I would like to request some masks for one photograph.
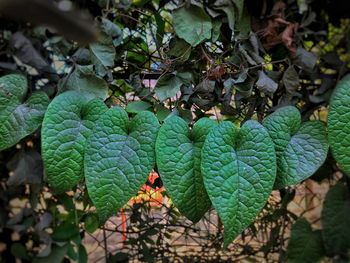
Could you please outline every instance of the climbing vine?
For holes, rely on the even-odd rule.
[[[300,254],[307,259],[348,259],[349,240],[343,233],[349,232],[350,227],[345,224],[347,216],[350,152],[350,138],[349,23],[347,9],[335,8],[327,1],[252,1],[248,0],[202,1],[76,1],[3,1],[0,5],[1,22],[0,57],[0,158],[3,172],[1,193],[4,205],[1,227],[5,233],[20,232],[20,242],[11,240],[2,257],[5,261],[15,257],[27,260],[71,259],[84,263],[87,259],[86,250],[82,243],[85,233],[101,228],[110,217],[118,214],[146,183],[158,189],[163,186],[175,210],[195,224],[215,210],[224,233],[219,243],[228,248],[269,211],[269,198],[275,192],[281,197],[279,212],[270,222],[287,219],[294,222],[289,245],[273,244],[281,247],[280,260],[287,258],[292,262],[300,262]],[[312,222],[291,214],[287,207],[298,186],[311,179],[316,181],[329,180],[333,184],[326,197],[321,215],[322,229],[313,229]],[[19,196],[27,197],[28,205],[15,215],[9,201],[15,197],[9,189],[18,186]],[[157,187],[147,179],[152,172],[159,174]],[[335,227],[334,218],[339,215],[341,228]],[[55,205],[62,205],[67,213],[61,213]],[[143,260],[151,261],[152,253],[148,252]],[[113,259],[106,247],[106,258]],[[23,229],[19,232],[13,225],[20,225]],[[32,238],[34,242],[30,247],[26,242]],[[25,14],[15,10],[29,10]]]

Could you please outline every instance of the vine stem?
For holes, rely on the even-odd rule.
[[[105,262],[107,262],[108,257],[108,253],[107,244],[106,231],[104,227],[103,230],[103,240],[104,244],[105,256]]]
[[[258,68],[271,64],[275,64],[289,61],[286,59],[280,59],[282,60],[278,60],[269,62],[264,63],[266,62],[257,65],[245,68],[245,69],[249,69],[247,70],[252,69]]]
[[[74,195],[73,199],[74,207],[74,211],[75,223],[78,228],[79,228],[79,222],[77,210],[77,206],[76,205],[78,196],[77,191]],[[79,251],[79,245],[77,250],[78,258],[80,258]]]
[[[220,122],[216,108],[216,106],[213,107],[216,118],[216,120],[219,124]]]
[[[104,14],[106,17],[108,13],[110,8],[110,0],[107,0],[106,5],[106,13]]]

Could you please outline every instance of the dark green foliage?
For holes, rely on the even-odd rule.
[[[0,78],[0,150],[3,150],[12,146],[19,142],[20,140],[34,132],[39,128],[43,119],[45,111],[48,105],[49,100],[46,94],[42,92],[36,92],[25,101],[24,99],[27,97],[27,81],[24,76],[16,74],[10,74],[12,75],[7,75]]]
[[[299,218],[295,223],[292,228],[291,238],[288,245],[288,262],[296,262],[294,263],[303,262],[311,262],[309,263],[319,262],[321,258],[326,255],[323,243],[321,231],[313,231],[310,224],[303,218]]]
[[[6,244],[0,255],[0,262],[14,262],[15,258],[35,262],[87,262],[89,249],[83,245],[88,235],[109,231],[128,237],[122,244],[123,251],[105,251],[104,260],[110,262],[142,261],[153,262],[168,260],[189,262],[239,260],[308,262],[324,259],[347,262],[349,245],[347,220],[349,155],[349,80],[350,22],[346,6],[340,1],[271,1],[235,0],[175,2],[171,1],[107,1],[103,0],[73,1],[32,1],[3,0],[0,4],[0,146],[0,243]],[[310,224],[297,216],[291,208],[304,188],[310,191],[308,178],[316,180],[322,185],[339,183],[328,192],[322,213],[322,226]],[[141,191],[156,193],[172,200],[159,209],[152,207],[149,202],[128,202],[142,186]],[[192,242],[199,242],[198,256],[178,254],[174,241],[179,235],[190,248]],[[121,209],[129,215],[125,230],[102,223]],[[146,181],[152,170],[161,177]],[[286,245],[291,226],[296,220],[287,249]],[[162,218],[155,216],[154,211],[162,211]],[[326,160],[329,137],[331,149]],[[235,237],[242,239],[230,246]],[[278,190],[269,198],[273,187]],[[229,249],[221,250],[222,243]],[[184,216],[198,224],[190,223]],[[329,107],[328,124],[326,116]]]
[[[326,128],[324,124],[318,121],[311,121],[301,124],[301,116],[299,110],[294,107],[288,106],[279,109],[264,120],[263,124],[267,129],[274,142],[277,156],[277,176],[274,188],[278,189],[299,183],[314,174],[317,169],[323,164],[327,156],[328,148],[328,144],[326,134]]]
[[[350,97],[350,75],[346,75],[338,84],[331,98],[329,114],[328,118],[329,136],[328,136],[334,157],[340,165],[345,172],[350,175],[350,103],[349,105]]]
[[[168,193],[182,214],[194,222],[198,222],[201,219],[211,206],[209,198],[204,186],[201,170],[202,155],[201,151],[207,135],[216,124],[216,122],[207,118],[203,118],[197,121],[191,131],[187,123],[182,119],[176,116],[172,116],[167,119],[160,129],[157,139],[156,146],[156,150],[158,170]]]
[[[263,208],[271,191],[276,175],[276,160],[274,146],[272,141],[268,134],[267,130],[260,124],[254,121],[248,121],[239,129],[229,122],[223,122],[208,135],[203,147],[201,168],[204,178],[204,182],[211,200],[225,226],[225,246],[228,246],[254,219],[259,211]]]
[[[84,93],[70,91],[62,94],[56,97],[49,106],[44,118],[42,132],[42,153],[45,167],[45,171],[50,185],[58,192],[63,192],[68,190],[75,186],[79,181],[83,179],[83,160],[86,144],[86,140],[90,135],[98,118],[108,109],[101,100],[97,99],[90,100]]]
[[[350,246],[350,227],[348,223],[348,219],[350,215],[350,197],[348,189],[342,182],[340,182],[331,188],[327,194],[322,212],[321,219],[323,227],[323,231],[322,231],[324,243],[327,253],[327,254],[332,256],[346,253]]]
[[[155,163],[155,142],[159,127],[159,122],[153,113],[145,111],[138,114],[130,121],[126,112],[118,106],[109,110],[99,118],[90,138],[88,139],[84,157],[84,168],[86,183],[89,195],[98,212],[100,218],[104,221],[123,207],[132,196],[136,195],[141,186],[145,183],[149,174],[153,168]]]

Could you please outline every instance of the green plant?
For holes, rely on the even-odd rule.
[[[157,162],[157,166],[163,182],[167,190],[173,201],[181,212],[193,222],[198,222],[211,207],[211,203],[204,185],[202,171],[201,173],[202,148],[207,135],[216,124],[216,121],[206,118],[202,118],[196,122],[190,131],[187,122],[177,116],[172,116],[166,120],[160,129],[157,139],[156,146]]]
[[[187,238],[190,232],[200,232],[200,225],[216,210],[220,218],[214,235],[209,231],[201,247],[200,260],[206,259],[208,250],[215,251],[213,261],[226,260],[220,256],[228,251],[240,259],[278,254],[278,261],[297,261],[307,258],[318,260],[327,257],[337,260],[348,260],[348,198],[349,122],[349,77],[344,77],[349,71],[349,20],[346,8],[333,9],[341,2],[317,1],[194,1],[190,3],[167,1],[74,1],[72,6],[54,2],[3,0],[0,5],[0,22],[0,164],[2,184],[1,192],[1,240],[7,245],[1,256],[2,261],[10,261],[19,258],[25,261],[72,260],[83,262],[87,260],[86,250],[82,243],[89,233],[101,229],[107,239],[104,221],[124,208],[130,217],[126,229],[115,228],[110,231],[130,235],[125,243],[129,250],[112,255],[105,243],[105,259],[115,263],[120,257],[148,261],[159,260],[167,253],[180,257],[166,240],[172,240],[175,231],[172,226],[185,229],[181,236]],[[292,211],[290,207],[301,185],[308,185],[309,179],[330,185],[321,217],[322,228],[308,218],[306,209],[302,214]],[[163,218],[151,217],[153,209],[148,203],[125,205],[147,181],[146,187],[159,190],[164,182],[166,192],[161,194],[172,199],[173,204],[160,206],[166,211]],[[153,170],[161,175],[156,184],[147,180],[147,176]],[[94,16],[94,21],[81,14],[74,5],[84,9]],[[267,202],[272,191],[281,198],[277,203]],[[26,203],[19,210],[14,208],[13,201]],[[287,249],[289,229],[294,222],[290,242]],[[185,222],[177,210],[195,223]],[[262,237],[264,243],[257,247],[254,242]],[[41,11],[42,16],[32,15],[33,10]],[[30,23],[16,22],[18,16]],[[12,10],[28,10],[24,14]],[[222,242],[228,250],[221,249]]]
[[[299,183],[314,174],[317,170],[324,162],[327,156],[328,149],[328,145],[325,125],[319,121],[309,121],[301,124],[301,118],[299,110],[295,107],[287,106],[279,109],[264,119],[263,124],[267,129],[274,142],[277,156],[277,176],[274,187],[278,189]]]
[[[265,204],[268,196],[270,195],[276,175],[276,160],[274,147],[273,143],[266,130],[262,125],[254,121],[248,121],[238,130],[231,122],[224,122],[221,124],[209,134],[205,142],[202,153],[202,171],[204,178],[204,182],[214,207],[218,210],[219,215],[225,227],[225,246],[227,246],[244,228],[248,226]]]
[[[44,164],[50,186],[54,188],[57,192],[64,192],[71,189],[79,183],[84,177],[84,173],[83,158],[86,146],[86,140],[91,134],[96,122],[103,113],[107,111],[107,108],[101,100],[97,99],[90,100],[81,93],[74,91],[68,91],[56,97],[49,106],[42,125],[42,152]]]
[[[138,114],[130,121],[126,112],[120,108],[116,107],[109,110],[98,120],[90,138],[88,140],[84,158],[86,182],[89,194],[102,220],[105,220],[125,205],[130,198],[135,195],[140,188],[146,181],[148,176],[155,164],[155,143],[157,134],[159,127],[159,122],[153,113],[144,111]]]
[[[36,92],[24,102],[23,101],[27,94],[27,81],[24,76],[17,74],[10,74],[0,78],[0,100],[1,124],[0,145],[0,149],[3,150],[14,145],[27,136],[36,131],[41,124],[45,111],[49,103],[49,100],[47,96],[44,92]]]
[[[349,82],[350,76],[346,75],[338,84],[336,89],[333,94],[332,99],[330,103],[330,108],[328,120],[329,133],[328,137],[332,148],[332,152],[335,158],[342,168],[346,173],[350,173],[350,169],[349,167],[350,163],[349,158],[350,158],[349,137],[350,122],[349,121],[349,106],[348,99],[350,95],[350,87],[349,89],[350,81]]]

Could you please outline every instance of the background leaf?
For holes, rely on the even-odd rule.
[[[173,97],[180,91],[180,87],[183,85],[187,85],[191,82],[192,76],[192,74],[188,72],[184,72],[182,73],[172,74],[168,74],[163,76],[159,79],[158,80],[155,87],[155,92],[157,96],[161,102],[167,99]]]
[[[173,12],[173,25],[177,35],[188,43],[192,46],[195,46],[202,42],[211,38],[212,23],[210,18],[201,7],[197,6],[191,5],[189,7],[183,6]]]
[[[53,247],[50,254],[46,257],[39,258],[35,258],[33,261],[33,263],[45,263],[49,262],[56,263],[61,263],[63,260],[67,252],[68,248],[68,244],[66,244],[62,246],[61,247],[56,245],[56,246]]]
[[[288,258],[288,262],[294,263],[293,262],[297,263],[301,262],[310,263],[319,262],[321,258],[325,257],[325,252],[323,244],[321,231],[313,231],[310,224],[303,218],[299,218],[294,224],[292,228],[291,237],[288,244],[288,248],[287,252]]]
[[[256,87],[257,85],[258,89],[264,92],[270,93],[274,93],[277,89],[278,88],[278,84],[269,77],[262,71],[259,71],[258,74],[258,80],[256,83]]]
[[[7,81],[0,83],[0,100],[2,102],[2,106],[0,106],[0,150],[8,148],[16,144],[22,139],[37,130],[41,124],[47,107],[49,103],[49,99],[45,92],[34,92],[24,103],[19,98],[25,96],[26,88],[21,95],[8,93],[2,86],[7,86]],[[23,87],[23,83],[20,82],[18,87]],[[19,92],[15,89],[10,92]],[[11,96],[10,100],[7,98]]]
[[[313,53],[305,50],[304,48],[301,47],[297,48],[294,62],[294,63],[303,69],[307,71],[312,71],[316,65],[317,59],[316,55]]]
[[[323,229],[322,233],[323,237],[324,244],[326,248],[328,254],[333,255],[340,254],[347,250],[350,246],[350,226],[348,223],[348,219],[350,216],[350,198],[348,190],[346,186],[341,182],[339,182],[329,190],[326,197],[322,211],[321,218]]]
[[[114,65],[114,61],[116,57],[116,52],[115,47],[119,45],[123,38],[122,30],[115,24],[108,19],[102,18],[100,27],[102,31],[97,42],[94,42],[89,45],[93,57],[92,59],[95,63],[96,67],[102,66],[107,67],[111,67]]]
[[[150,109],[153,106],[149,103],[144,101],[135,101],[128,103],[128,104],[125,109],[127,112],[132,113],[137,113],[146,110]]]
[[[86,93],[89,98],[100,98],[104,100],[108,97],[108,85],[106,81],[102,78],[96,75],[93,69],[93,65],[87,65],[85,66],[81,65],[77,65],[73,72],[69,75],[67,79],[62,81],[60,87],[62,92],[68,90],[73,90],[81,92]]]
[[[41,155],[37,152],[33,150],[27,151],[22,151],[15,155],[12,159],[8,164],[8,168],[12,170],[13,174],[7,181],[7,185],[12,186],[17,186],[27,184],[41,184],[43,175],[43,165]]]
[[[299,81],[299,76],[295,69],[293,65],[289,66],[285,72],[284,72],[282,80],[287,92],[290,94],[293,94],[297,89],[300,86]]]

